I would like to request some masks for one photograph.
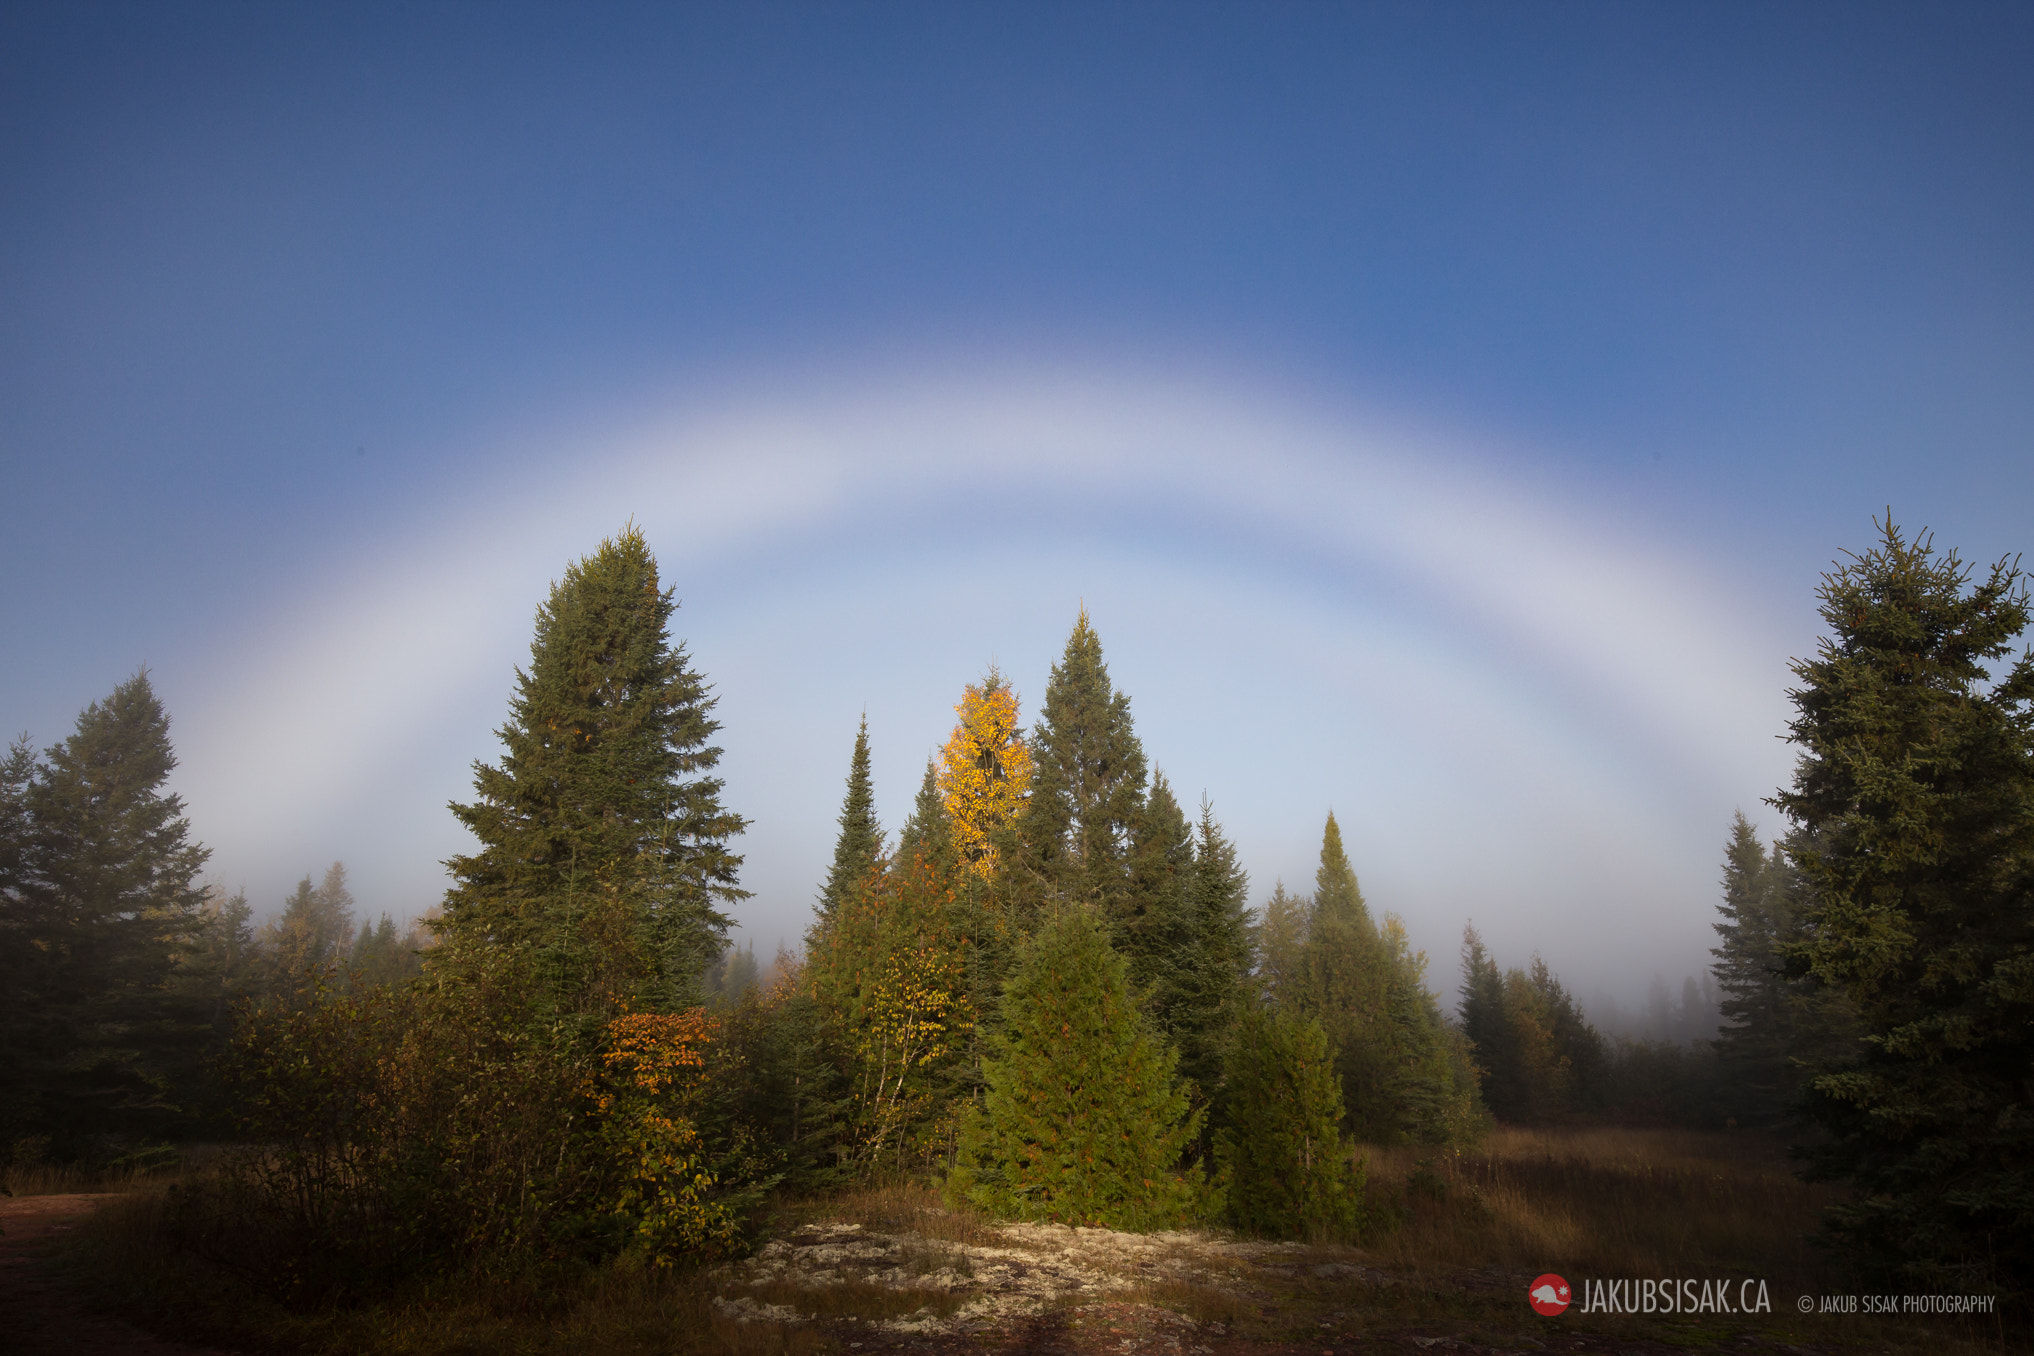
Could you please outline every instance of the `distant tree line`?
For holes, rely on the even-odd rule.
[[[181,800],[162,789],[175,764],[168,719],[144,671],[85,709],[68,738],[38,756],[25,739],[16,741],[0,771],[0,1049],[0,1163],[20,1152],[100,1162],[146,1152],[170,1138],[227,1126],[214,1068],[246,1007],[293,1002],[313,983],[342,987],[399,982],[415,974],[426,938],[416,924],[400,932],[388,914],[354,929],[354,904],[343,865],[334,862],[317,886],[307,875],[272,919],[257,929],[244,891],[230,896],[200,881],[210,853],[191,839]]]

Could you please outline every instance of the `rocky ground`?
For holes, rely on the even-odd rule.
[[[1769,1332],[1720,1324],[1601,1329],[1532,1314],[1525,1300],[1532,1275],[1485,1271],[1410,1278],[1370,1267],[1353,1250],[1231,1240],[1198,1233],[1130,1234],[1036,1223],[965,1229],[962,1237],[820,1220],[789,1231],[751,1257],[714,1273],[719,1313],[731,1320],[774,1329],[810,1324],[852,1353],[925,1352],[1209,1353],[1213,1356],[1339,1356],[1343,1352],[1481,1353],[1542,1351],[1660,1353],[1703,1347],[1745,1352],[1817,1350]]]
[[[892,1216],[872,1208],[782,1218],[757,1254],[682,1282],[711,1288],[710,1333],[695,1329],[673,1344],[689,1351],[722,1347],[735,1352],[888,1356],[892,1353],[1040,1353],[1046,1356],[1325,1356],[1389,1352],[1415,1356],[1481,1356],[1502,1352],[1565,1352],[1655,1356],[1698,1349],[1734,1353],[1977,1350],[1932,1332],[1793,1322],[1789,1315],[1674,1320],[1535,1315],[1526,1302],[1530,1274],[1498,1270],[1392,1271],[1356,1249],[1240,1240],[1200,1231],[1139,1235],[1044,1224],[990,1224],[908,1203]],[[49,1267],[52,1245],[107,1197],[72,1195],[0,1201],[0,1352],[73,1356],[219,1356],[214,1352],[157,1338],[81,1304]]]

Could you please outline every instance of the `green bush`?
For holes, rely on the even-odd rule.
[[[1229,1122],[1217,1136],[1217,1158],[1225,1181],[1229,1217],[1239,1227],[1262,1234],[1320,1238],[1350,1238],[1362,1223],[1366,1165],[1340,1131],[1344,1103],[1332,1049],[1318,1021],[1278,1010],[1249,1009],[1239,1018],[1227,1065]]]
[[[1187,1094],[1176,1075],[1177,1055],[1147,1027],[1131,996],[1125,965],[1087,911],[1069,910],[1048,921],[1027,947],[1003,993],[1004,1024],[984,1065],[986,1093],[964,1119],[949,1193],[999,1216],[1141,1230],[1184,1224],[1205,1194],[1199,1167],[1181,1168],[1181,1156],[1198,1131],[1202,1112],[1189,1109]]]

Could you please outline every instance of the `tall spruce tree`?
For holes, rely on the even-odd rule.
[[[509,722],[497,732],[507,749],[499,765],[475,764],[475,801],[451,809],[481,843],[480,851],[447,862],[456,882],[447,895],[434,965],[508,964],[519,974],[516,987],[539,1011],[604,1015],[622,1006],[669,1011],[696,1001],[698,978],[723,949],[729,920],[718,908],[747,896],[735,883],[741,860],[728,846],[746,822],[722,805],[711,691],[667,632],[676,606],[640,530],[631,526],[568,569],[538,611],[529,669],[518,673]]]
[[[1147,1014],[1180,1052],[1180,1073],[1211,1101],[1220,1095],[1223,1046],[1253,961],[1247,906],[1247,879],[1208,802],[1203,801],[1198,827],[1189,825],[1162,774],[1153,777],[1132,856],[1129,906],[1118,918],[1113,938],[1146,1002]]]
[[[23,861],[28,843],[30,826],[26,797],[28,788],[34,778],[35,760],[33,748],[24,735],[11,744],[7,757],[0,761],[0,907],[7,911],[5,916],[12,919],[19,906]]]
[[[1380,1042],[1388,1022],[1389,967],[1332,811],[1325,823],[1306,940],[1301,953],[1301,1011],[1319,1021],[1336,1051],[1337,1068],[1352,1128],[1358,1138],[1384,1144],[1399,1138],[1393,1085],[1392,1051]]]
[[[1459,1029],[1448,1024],[1435,995],[1426,986],[1427,956],[1412,949],[1402,918],[1387,913],[1379,936],[1389,964],[1386,1008],[1389,1035],[1396,1062],[1395,1075],[1400,1137],[1422,1143],[1467,1147],[1487,1130],[1471,1049]]]
[[[1305,913],[1306,933],[1298,954],[1293,989],[1296,1010],[1319,1021],[1333,1044],[1351,1131],[1358,1140],[1379,1144],[1460,1142],[1472,1132],[1474,1098],[1467,1086],[1468,1073],[1424,980],[1425,957],[1409,949],[1401,923],[1381,930],[1371,917],[1332,812],[1325,823],[1314,897]]]
[[[230,895],[218,887],[208,887],[197,918],[192,944],[181,953],[173,982],[200,1034],[170,1071],[170,1085],[190,1091],[179,1095],[180,1105],[192,1115],[191,1129],[225,1131],[232,1129],[231,1102],[219,1080],[220,1062],[244,1014],[244,1005],[258,997],[263,974],[250,905],[243,889]]]
[[[4,899],[4,944],[9,972],[0,1027],[8,1053],[0,1062],[0,1106],[13,1134],[45,1133],[74,1150],[99,1135],[160,1132],[176,1115],[171,1075],[205,1039],[204,1014],[175,980],[177,964],[198,931],[204,892],[196,880],[208,853],[191,841],[180,798],[161,789],[176,762],[169,737],[169,720],[143,671],[79,715],[75,732],[29,772],[18,745],[6,767],[3,812],[11,821],[14,862]]]
[[[1193,861],[1188,895],[1190,932],[1174,986],[1181,999],[1169,1031],[1181,1052],[1181,1072],[1218,1106],[1224,1101],[1221,1076],[1223,1057],[1232,1029],[1246,997],[1246,984],[1255,960],[1247,909],[1248,880],[1209,803],[1204,797],[1195,831]]]
[[[35,968],[29,907],[24,892],[26,884],[26,861],[30,832],[26,795],[35,775],[35,753],[25,736],[16,739],[0,766],[0,1048],[18,1050],[29,1036],[33,1015],[29,1001],[29,984]],[[20,1126],[17,1117],[0,1110],[0,1133]],[[8,1087],[7,1074],[0,1070],[0,1090]]]
[[[822,918],[833,914],[858,891],[867,887],[882,859],[884,836],[875,813],[870,768],[866,714],[859,725],[852,756],[833,861],[819,899]]]
[[[900,830],[896,856],[899,861],[909,861],[920,856],[947,875],[958,869],[958,856],[939,790],[937,764],[929,758],[928,763],[910,814]]]
[[[1765,847],[1742,812],[1735,815],[1726,851],[1713,974],[1721,994],[1721,1027],[1714,1040],[1726,1113],[1748,1125],[1772,1126],[1798,1113],[1804,1070],[1855,1053],[1855,1024],[1841,991],[1808,975],[1786,975],[1786,947],[1800,939],[1806,894],[1781,842]]]
[[[1862,1053],[1815,1076],[1809,1110],[1831,1138],[1812,1160],[1819,1174],[1851,1182],[1855,1194],[1830,1215],[1831,1230],[1858,1260],[1892,1280],[1966,1290],[1989,1284],[2023,1296],[2034,1283],[2034,1001],[2034,657],[2008,658],[2031,619],[2024,574],[2003,560],[1973,586],[1971,569],[1953,552],[1937,556],[1927,535],[1909,542],[1888,517],[1877,546],[1824,575],[1818,595],[1827,632],[1814,658],[1797,661],[1791,738],[1801,750],[1792,787],[1774,799],[1798,828],[1792,855],[1809,893],[1800,937],[1784,947],[1792,970],[1839,988],[1855,1006],[1865,1041]]]
[[[238,1002],[253,997],[259,981],[257,940],[250,906],[243,888],[229,896],[222,889],[210,888],[200,910],[195,942],[182,967],[181,981],[196,1000],[212,1033],[212,1045],[222,1048],[231,1031]]]
[[[1533,1009],[1544,1026],[1552,1061],[1561,1069],[1561,1079],[1549,1086],[1558,1091],[1558,1099],[1553,1102],[1549,1116],[1601,1111],[1607,1092],[1607,1061],[1602,1039],[1546,962],[1536,954],[1526,975],[1536,1001]]]
[[[1305,942],[1310,925],[1311,898],[1289,892],[1280,879],[1264,907],[1257,923],[1258,963],[1255,977],[1265,999],[1281,1007],[1296,1008],[1304,1003],[1303,964]]]
[[[1470,1046],[1483,1103],[1501,1121],[1526,1124],[1551,1122],[1599,1108],[1608,1094],[1610,1072],[1603,1040],[1541,957],[1534,955],[1529,969],[1500,970],[1473,927],[1465,927],[1461,997],[1462,1030]]]
[[[1461,956],[1462,978],[1458,1006],[1462,1029],[1473,1051],[1482,1101],[1502,1120],[1521,1120],[1530,1099],[1530,1089],[1524,1086],[1517,1031],[1509,1011],[1504,977],[1472,923],[1465,926]]]
[[[351,948],[347,964],[349,984],[359,988],[399,984],[414,977],[421,969],[421,939],[417,923],[399,931],[390,914],[384,911],[377,922],[363,921]]]
[[[1103,657],[1101,643],[1083,606],[1059,663],[1051,672],[1040,719],[1030,745],[1035,763],[1031,794],[1024,813],[1014,823],[1022,867],[1038,904],[1083,903],[1101,908],[1114,927],[1130,904],[1129,858],[1145,792],[1146,758],[1133,727],[1128,696],[1113,689]]]
[[[1152,996],[1152,1012],[1164,1029],[1173,1030],[1173,1008],[1186,1000],[1177,981],[1179,966],[1191,961],[1195,944],[1195,848],[1193,831],[1162,772],[1154,774],[1133,834],[1124,901],[1112,918],[1112,941],[1128,962],[1133,983]]]

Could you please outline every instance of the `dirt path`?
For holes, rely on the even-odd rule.
[[[41,1356],[42,1352],[70,1356],[222,1356],[218,1352],[159,1339],[114,1318],[92,1313],[38,1265],[61,1234],[73,1229],[109,1196],[74,1194],[0,1199],[0,1325],[0,1348],[15,1356]]]

